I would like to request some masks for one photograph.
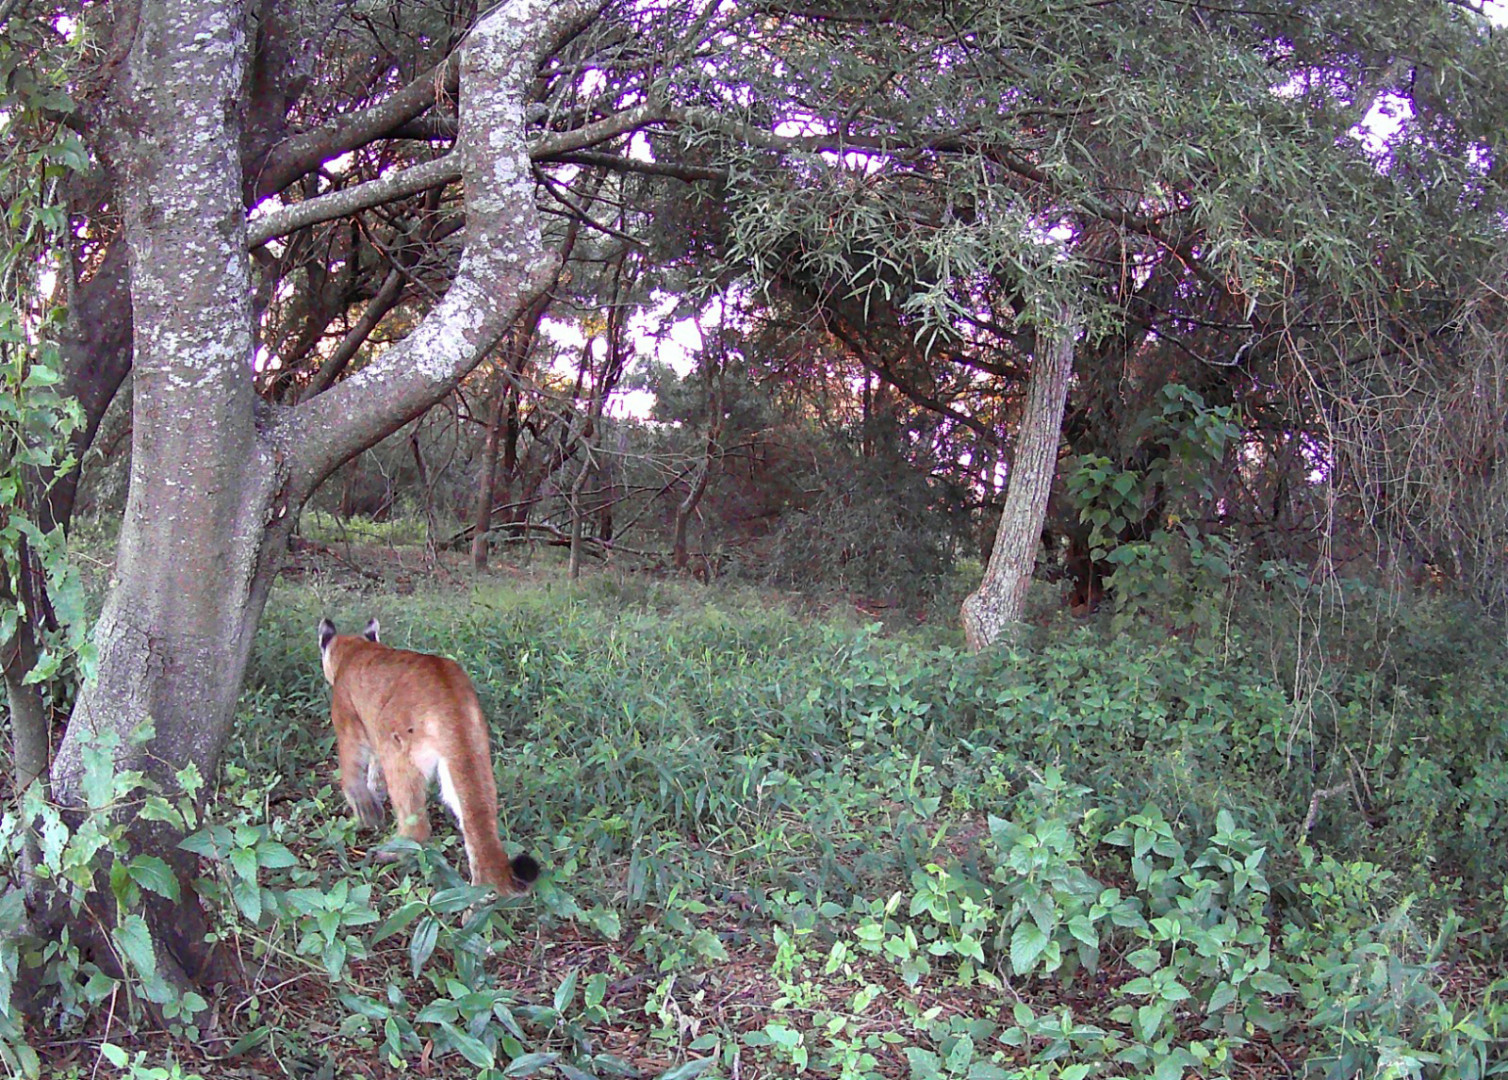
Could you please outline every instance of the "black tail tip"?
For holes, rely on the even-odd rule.
[[[526,885],[535,881],[539,877],[540,867],[536,860],[528,854],[521,854],[512,858],[510,863],[513,874],[517,880]]]

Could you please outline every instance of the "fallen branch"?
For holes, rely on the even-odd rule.
[[[1311,797],[1309,809],[1303,824],[1302,832],[1306,835],[1310,832],[1316,821],[1320,804],[1323,799],[1334,797],[1351,791],[1353,786],[1351,781],[1347,781],[1329,788],[1315,790]]]

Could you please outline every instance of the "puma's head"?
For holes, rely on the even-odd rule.
[[[318,628],[318,637],[321,654],[323,672],[327,682],[333,685],[334,679],[331,656],[331,644],[338,635],[337,626],[328,618],[322,618]],[[369,621],[363,633],[367,641],[379,642],[379,620],[374,616]]]

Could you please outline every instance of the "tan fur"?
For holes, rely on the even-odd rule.
[[[392,800],[398,835],[423,843],[430,834],[426,805],[430,779],[439,779],[442,798],[455,815],[463,835],[473,884],[490,884],[505,894],[522,893],[537,873],[537,866],[527,854],[508,860],[497,830],[497,798],[486,722],[471,681],[460,666],[447,658],[388,647],[377,640],[377,622],[370,622],[365,636],[339,635],[327,619],[319,626],[323,675],[332,688],[331,716],[336,732],[342,788],[358,821],[370,827],[382,823],[384,793]]]

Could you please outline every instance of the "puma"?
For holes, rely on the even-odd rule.
[[[528,854],[507,858],[497,829],[497,798],[486,722],[471,680],[456,662],[442,657],[393,648],[379,642],[379,622],[373,618],[362,636],[340,635],[329,618],[319,622],[319,636],[323,673],[332,690],[331,716],[335,728],[343,792],[358,822],[368,827],[382,824],[384,794],[391,798],[399,835],[423,843],[430,834],[426,805],[430,780],[438,779],[442,799],[456,817],[463,836],[473,884],[491,885],[504,895],[524,892],[538,874],[538,865]]]

